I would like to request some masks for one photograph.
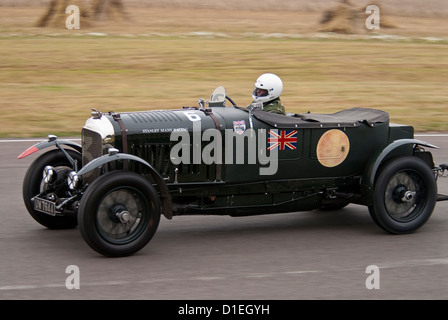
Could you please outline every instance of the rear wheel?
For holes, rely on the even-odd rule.
[[[379,174],[374,187],[374,200],[373,205],[369,207],[370,214],[377,225],[389,232],[395,234],[404,234],[413,232],[425,224],[431,215],[435,207],[437,192],[437,187],[434,175],[430,167],[421,159],[414,157],[401,157],[386,163],[384,167]]]
[[[132,172],[122,171],[113,171],[97,178],[88,188],[81,199],[78,214],[78,221],[81,233],[84,239],[91,248],[104,255],[112,257],[127,256],[139,251],[151,240],[157,229],[160,218],[160,202],[157,192],[150,182],[142,176]]]

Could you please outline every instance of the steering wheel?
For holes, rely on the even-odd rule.
[[[228,96],[226,94],[225,98],[232,104],[232,106],[236,108],[237,107],[238,107],[234,101]]]

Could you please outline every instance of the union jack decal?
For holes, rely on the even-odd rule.
[[[272,150],[276,149],[283,150],[290,149],[295,150],[297,147],[297,132],[296,130],[288,131],[283,131],[275,132],[278,130],[270,130],[269,133],[268,141],[269,145],[268,150]]]
[[[233,123],[234,131],[238,134],[243,134],[246,129],[246,125],[244,120],[239,120],[241,121],[233,121]]]

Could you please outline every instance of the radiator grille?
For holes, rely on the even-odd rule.
[[[82,166],[84,166],[89,162],[94,159],[103,155],[103,151],[101,135],[96,132],[83,128],[82,131]],[[100,173],[100,169],[96,169],[88,173],[83,176],[83,183],[89,183],[98,177]]]
[[[141,145],[131,145],[130,149],[130,153],[139,157],[143,159],[149,163],[163,178],[168,178],[170,175],[170,149],[169,144],[145,144]],[[146,174],[149,173],[149,169],[143,165],[139,171]]]

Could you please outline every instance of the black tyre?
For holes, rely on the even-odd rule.
[[[149,181],[136,173],[124,171],[113,171],[97,178],[88,188],[81,199],[78,214],[79,228],[84,239],[91,248],[103,255],[113,257],[128,256],[140,250],[149,242],[156,232],[160,219],[160,200],[155,189]]]
[[[33,197],[46,190],[48,187],[43,180],[43,171],[45,166],[49,165],[55,168],[56,172],[69,171],[74,169],[61,150],[56,150],[56,149],[47,152],[38,157],[29,167],[26,173],[23,181],[22,192],[25,205],[29,213],[37,222],[46,227],[52,229],[67,229],[76,227],[78,223],[77,218],[75,213],[62,216],[53,216],[34,210]],[[80,153],[67,148],[66,152],[81,165],[82,161],[82,157]]]
[[[421,159],[414,157],[401,157],[386,163],[379,173],[374,186],[374,201],[373,205],[369,207],[369,211],[375,223],[388,232],[395,234],[402,234],[411,233],[423,226],[430,217],[434,209],[437,195],[437,187],[435,177],[430,167]]]

